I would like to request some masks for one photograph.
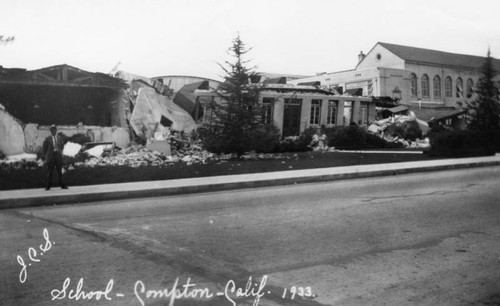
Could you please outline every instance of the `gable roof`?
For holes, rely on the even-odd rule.
[[[481,68],[485,61],[485,57],[452,53],[428,49],[412,47],[400,45],[379,42],[377,43],[407,62],[428,64],[433,65],[463,68],[478,70]],[[493,59],[494,68],[498,71],[500,71],[500,60]]]

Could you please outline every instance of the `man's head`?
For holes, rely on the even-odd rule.
[[[55,136],[57,132],[57,127],[54,125],[53,124],[50,128],[50,131],[53,136]]]

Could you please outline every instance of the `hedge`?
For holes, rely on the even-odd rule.
[[[500,151],[500,131],[446,131],[435,134],[430,140],[431,146],[430,150],[428,152],[431,156],[454,157],[464,157],[483,156],[494,155],[496,151]]]

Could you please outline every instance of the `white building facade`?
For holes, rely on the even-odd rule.
[[[351,70],[323,74],[312,77],[290,81],[291,84],[297,84],[315,82],[319,82],[321,86],[329,86],[339,88],[345,92],[351,92],[357,90],[362,96],[381,97],[390,97],[406,105],[420,105],[436,107],[448,107],[461,108],[474,98],[473,90],[479,80],[481,67],[486,59],[483,57],[450,53],[426,49],[383,43],[378,42],[365,56],[362,52],[358,57],[358,63],[355,69]],[[496,69],[500,69],[500,61],[494,59],[493,62]]]

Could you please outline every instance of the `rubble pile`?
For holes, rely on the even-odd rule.
[[[139,145],[134,145],[124,149],[119,150],[99,149],[93,148],[84,152],[79,152],[80,156],[85,155],[87,159],[72,163],[75,167],[124,166],[135,167],[148,166],[169,166],[175,163],[182,163],[188,166],[196,164],[206,164],[210,162],[224,162],[236,158],[236,154],[216,154],[209,152],[203,148],[199,140],[193,139],[189,134],[173,132],[165,137],[171,147],[171,154],[148,149],[147,146]],[[251,152],[242,156],[243,159],[248,160],[281,159],[292,158],[282,154],[268,154]],[[102,152],[102,156],[96,156],[95,152]],[[157,134],[156,141],[161,141],[159,136]],[[89,154],[90,150],[93,156]]]
[[[414,141],[404,139],[398,136],[384,135],[382,137],[385,141],[393,143],[399,143],[403,145],[406,148],[426,149],[430,148],[430,142],[429,138],[419,139],[417,139]]]
[[[145,145],[133,145],[124,149],[115,148],[108,145],[98,145],[87,149],[83,146],[69,142],[64,146],[64,165],[67,170],[72,170],[75,168],[85,168],[115,166],[126,166],[135,168],[145,166],[156,166],[160,167],[172,165],[176,163],[182,163],[188,166],[198,164],[206,164],[210,162],[222,163],[237,158],[236,154],[216,154],[209,152],[203,148],[199,140],[194,139],[188,134],[174,132],[166,137],[171,147],[171,154],[167,154],[162,152],[147,149]],[[40,159],[36,160],[36,155],[24,155],[15,156],[0,160],[0,167],[4,169],[33,169],[39,167],[43,167],[43,161]],[[294,157],[281,154],[270,154],[250,152],[241,157],[245,160],[289,159]]]
[[[270,153],[262,153],[250,152],[246,154],[241,157],[245,160],[258,160],[277,159],[291,159],[292,157],[293,156],[282,155],[284,154]],[[295,154],[294,156],[295,158],[299,155]]]
[[[376,121],[371,124],[368,128],[369,132],[382,138],[386,141],[392,143],[398,143],[402,144],[405,148],[413,148],[426,149],[430,148],[430,143],[429,138],[419,139],[413,140],[405,139],[397,135],[392,135],[389,131],[394,130],[390,128],[399,125],[405,122],[413,121],[417,122],[419,126],[426,125],[426,124],[417,118],[413,112],[410,112],[409,115],[398,115],[381,120]]]
[[[21,169],[35,169],[39,167],[43,166],[43,162],[41,160],[37,160],[37,156],[34,154],[29,154],[25,153],[6,156],[2,153],[0,156],[0,169],[4,170]]]

